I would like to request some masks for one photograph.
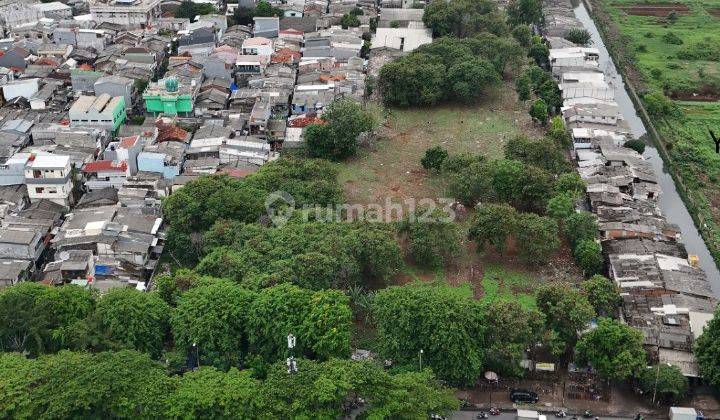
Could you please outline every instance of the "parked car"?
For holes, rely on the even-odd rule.
[[[510,393],[510,399],[515,403],[537,403],[539,400],[537,393],[530,391],[522,389],[513,389]]]

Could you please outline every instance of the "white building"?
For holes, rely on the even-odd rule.
[[[272,40],[262,37],[256,37],[252,38],[249,38],[243,41],[242,48],[242,55],[255,55],[269,57],[273,54],[274,50]]]
[[[25,181],[31,203],[42,199],[46,199],[64,206],[70,206],[71,202],[72,185],[70,157],[66,156],[49,154],[33,155],[25,170]]]
[[[2,0],[0,3],[0,22],[5,29],[9,31],[20,26],[36,23],[43,17],[43,13],[32,6],[30,2],[18,0]]]
[[[30,98],[39,91],[39,83],[40,79],[36,78],[30,79],[20,79],[14,80],[2,85],[3,96],[6,101],[19,97]]]
[[[422,22],[418,23],[412,22],[409,27],[400,28],[384,27],[378,27],[372,38],[371,49],[386,48],[395,49],[401,51],[411,51],[423,45],[431,43],[433,39],[431,29],[425,27]]]
[[[136,28],[144,28],[152,24],[155,19],[161,16],[160,0],[113,0],[105,1],[97,0],[90,3],[90,10],[93,20],[99,23],[106,22],[118,24]]]
[[[72,126],[94,127],[111,130],[115,130],[125,120],[126,112],[124,97],[120,96],[112,97],[108,94],[104,93],[98,96],[80,96],[70,109],[68,115]]]
[[[32,5],[32,7],[41,12],[45,18],[54,18],[57,16],[68,19],[72,18],[72,8],[69,6],[58,1],[47,3],[40,3]]]

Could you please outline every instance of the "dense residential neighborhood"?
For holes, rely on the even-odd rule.
[[[655,128],[661,114],[680,120],[690,117],[660,90],[642,90],[605,18],[602,0],[377,0],[0,0],[0,418],[386,418],[393,419],[598,417],[691,419],[720,418],[720,278],[710,233],[685,185],[682,158]],[[627,8],[627,14],[679,26],[694,11],[657,2],[670,13],[662,16]]]

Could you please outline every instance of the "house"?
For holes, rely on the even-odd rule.
[[[323,85],[297,85],[295,88],[291,105],[291,110],[292,114],[316,113],[332,102],[335,97],[334,88],[334,84],[325,84]]]
[[[95,95],[109,94],[112,97],[122,97],[124,98],[126,110],[130,110],[132,108],[134,87],[134,80],[126,77],[110,75],[111,76],[103,76],[99,78],[94,82],[93,87]]]
[[[155,83],[150,84],[143,94],[146,110],[156,115],[161,113],[165,115],[172,116],[182,114],[187,115],[191,115],[194,105],[194,99],[196,95],[197,86],[180,85],[177,78],[171,77]]]
[[[31,53],[27,49],[20,47],[16,46],[4,51],[0,51],[0,67],[20,69],[25,69],[28,65],[27,61]]]
[[[91,191],[111,187],[116,189],[121,187],[129,174],[129,170],[127,161],[101,160],[85,164],[82,168],[82,173],[87,177],[84,183],[86,190]]]
[[[424,11],[423,9],[406,8],[380,8],[377,26],[379,28],[407,28],[412,26],[413,24],[422,23]]]
[[[0,229],[0,259],[22,259],[34,262],[38,260],[45,248],[43,240],[43,235],[38,230],[32,229],[17,230],[11,229]]]
[[[33,6],[28,2],[13,0],[5,0],[0,3],[0,23],[5,29],[9,31],[22,26],[35,23],[44,17],[42,12]]]
[[[134,175],[138,172],[137,163],[137,156],[142,151],[143,143],[138,134],[134,136],[124,137],[115,142],[110,143],[103,154],[104,159],[116,162],[127,162],[127,175]]]
[[[44,267],[42,275],[42,282],[47,284],[54,285],[73,284],[81,286],[87,286],[89,281],[93,279],[95,272],[95,262],[92,250],[69,249],[59,252],[57,256],[58,260],[50,262]]]
[[[93,21],[100,23],[110,23],[132,28],[144,28],[149,26],[153,23],[155,19],[161,17],[161,0],[90,0],[89,8]]]
[[[24,260],[4,259],[0,259],[0,289],[14,285],[20,282],[30,280],[31,270],[33,263],[30,261]]]
[[[97,80],[104,76],[104,72],[93,71],[91,67],[88,69],[82,67],[72,70],[70,75],[73,91],[77,93],[84,94],[95,93],[94,85]]]
[[[422,45],[428,44],[432,42],[432,30],[425,27],[423,23],[412,22],[410,27],[378,27],[372,38],[371,45],[371,49],[386,48],[395,49],[401,51],[412,51]]]
[[[236,66],[236,70],[238,74],[249,74],[247,75],[261,74],[263,69],[267,63],[262,56],[256,55],[241,55],[237,57]]]
[[[72,8],[69,6],[60,2],[53,2],[33,4],[32,7],[42,13],[45,18],[56,19],[58,18],[63,19],[68,19],[72,18]]]
[[[39,200],[46,199],[60,205],[67,207],[72,203],[72,179],[70,157],[66,156],[47,154],[32,155],[30,161],[25,170],[25,182],[28,187],[28,194],[31,202],[35,202]]]
[[[25,183],[25,168],[30,158],[30,153],[15,153],[0,164],[0,185],[17,185]]]
[[[184,33],[179,33],[178,48],[178,54],[188,53],[193,56],[207,56],[217,44],[217,35],[215,29],[212,27],[203,27]]]
[[[145,150],[138,155],[138,169],[142,172],[150,172],[162,174],[164,179],[171,179],[180,174],[183,163],[186,144],[169,141],[153,145],[146,146]]]
[[[29,79],[17,79],[0,86],[3,92],[3,96],[6,101],[9,101],[15,98],[21,97],[27,99],[31,97],[39,91],[39,85],[40,79],[36,78],[31,78]]]
[[[249,38],[244,41],[242,47],[242,55],[257,55],[265,57],[270,57],[274,52],[272,40],[264,37],[256,37],[252,38]]]
[[[71,126],[75,127],[79,126],[96,127],[114,131],[126,120],[126,113],[125,100],[123,96],[119,96],[113,97],[106,93],[96,96],[81,96],[72,106],[69,111],[69,117]]]
[[[98,29],[77,29],[76,36],[76,44],[78,48],[93,48],[97,53],[104,51],[105,47],[111,42],[111,36],[109,31]]]
[[[254,17],[253,19],[254,23],[253,28],[253,37],[277,38],[280,28],[280,22],[278,17]]]

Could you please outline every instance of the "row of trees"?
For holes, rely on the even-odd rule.
[[[430,366],[443,379],[459,385],[471,385],[484,370],[494,370],[502,375],[519,376],[523,373],[520,363],[526,350],[537,346],[546,347],[558,357],[563,357],[576,345],[578,334],[596,314],[615,315],[619,301],[619,293],[611,281],[600,275],[584,282],[581,289],[577,289],[566,283],[550,283],[541,286],[536,293],[537,309],[525,308],[519,302],[502,300],[480,301],[474,299],[470,290],[454,288],[442,283],[416,283],[384,289],[378,292],[372,302],[373,316],[378,330],[378,346],[381,353],[401,366],[418,366],[421,352],[424,365]],[[633,356],[644,355],[641,343],[616,342],[615,346],[590,348],[590,343],[599,337],[586,334],[581,338],[582,346],[578,345],[581,361],[599,366],[604,357],[618,359],[609,362],[628,371],[637,372],[637,359],[627,362],[612,352],[627,349]],[[609,369],[599,372],[608,379],[621,373]],[[612,325],[635,333],[633,329],[609,320]]]
[[[257,292],[241,287],[231,281],[200,277],[180,272],[177,284],[174,278],[161,280],[160,292],[141,293],[133,289],[114,289],[99,298],[88,290],[73,286],[62,287],[62,292],[44,285],[23,283],[0,292],[0,344],[5,351],[25,352],[34,356],[63,349],[102,351],[124,349],[132,349],[147,353],[154,358],[163,357],[184,362],[192,346],[192,356],[199,357],[202,364],[210,364],[224,369],[255,363],[261,366],[286,358],[285,337],[290,332],[298,337],[298,354],[321,360],[349,355],[352,312],[345,294],[336,290],[312,291],[286,284],[266,288]]]
[[[351,403],[361,397],[367,404],[366,415],[370,418],[425,418],[432,413],[443,413],[456,408],[458,404],[451,391],[440,386],[429,371],[391,374],[371,362],[356,362],[348,360],[333,360],[322,362],[299,359],[297,374],[288,374],[283,363],[273,364],[262,377],[253,369],[221,371],[206,366],[180,376],[169,376],[164,367],[144,354],[129,350],[93,353],[65,351],[31,360],[18,353],[0,353],[0,418],[232,418],[247,419],[270,418],[305,418],[334,419],[342,416]]]

